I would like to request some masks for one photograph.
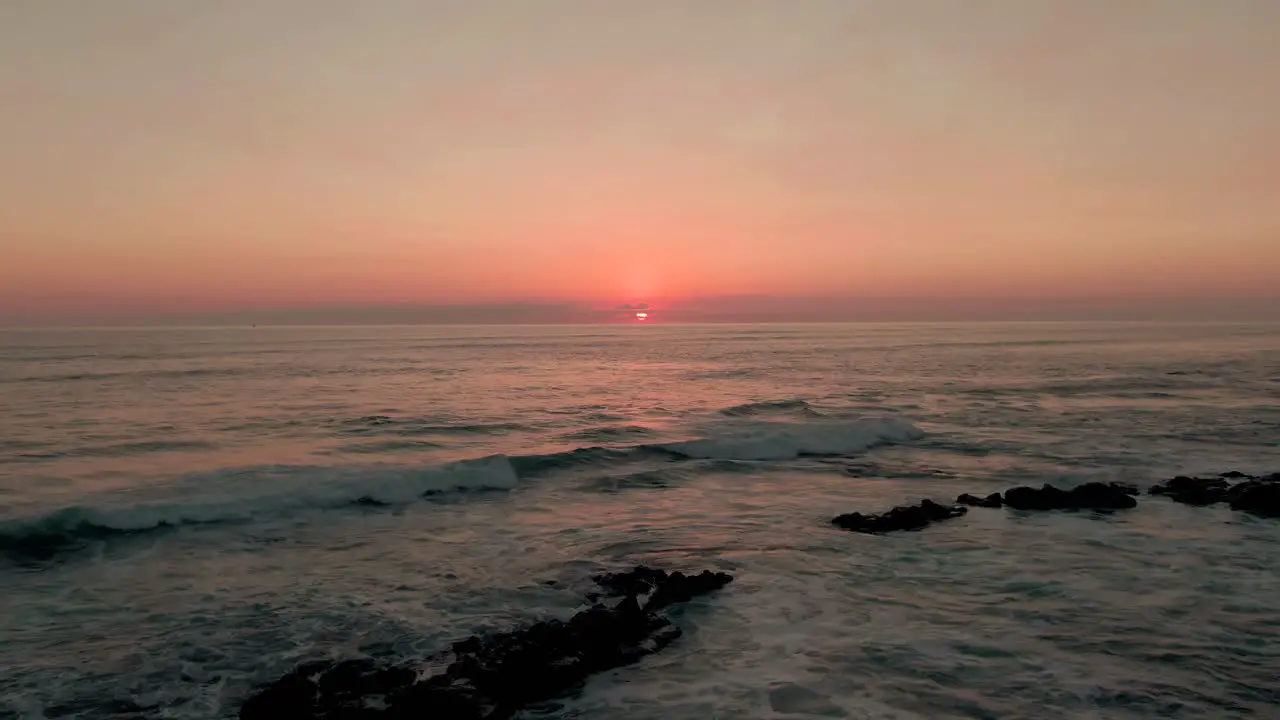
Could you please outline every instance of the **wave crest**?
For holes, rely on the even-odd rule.
[[[403,505],[424,497],[453,492],[514,489],[521,480],[587,470],[592,473],[642,462],[694,459],[721,462],[787,460],[805,456],[844,456],[858,454],[876,446],[919,439],[924,434],[910,422],[897,418],[842,420],[767,420],[744,417],[717,420],[704,427],[700,437],[682,442],[614,447],[584,447],[562,452],[519,456],[498,455],[424,468],[393,466],[276,466],[237,468],[190,476],[157,491],[162,497],[147,503],[130,502],[134,496],[102,496],[103,504],[62,508],[39,516],[0,521],[0,553],[29,558],[46,558],[97,539],[159,531],[183,526],[244,521],[320,508]],[[614,486],[663,487],[664,473],[675,468],[640,467],[628,471],[627,482],[609,478]]]
[[[800,399],[784,399],[780,400],[753,402],[734,406],[720,410],[721,414],[731,417],[752,417],[766,415],[796,415],[812,417],[821,417],[821,413],[812,408],[807,401]]]
[[[717,436],[662,446],[667,450],[687,458],[725,460],[787,460],[807,456],[841,456],[858,454],[876,446],[918,440],[925,433],[905,419],[885,418],[798,423],[778,422],[755,422],[735,425],[732,432]]]
[[[33,518],[19,518],[0,522],[0,552],[31,557],[46,557],[92,540],[164,530],[180,526],[243,521],[302,510],[355,504],[402,505],[425,496],[458,491],[509,490],[519,482],[514,468],[507,456],[494,456],[429,468],[283,466],[235,469],[191,477],[178,485],[189,492],[167,501],[150,503],[67,507]]]

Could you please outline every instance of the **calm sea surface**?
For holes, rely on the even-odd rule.
[[[781,326],[266,328],[0,332],[0,718],[112,718],[134,703],[156,718],[230,718],[254,684],[274,679],[303,660],[371,655],[411,661],[471,633],[572,614],[596,571],[637,564],[732,571],[734,584],[677,612],[684,638],[639,664],[593,678],[581,693],[533,715],[569,718],[1280,718],[1280,522],[1144,497],[1136,510],[1109,515],[985,510],[914,533],[877,537],[834,531],[831,515],[1029,484],[1124,480],[1144,485],[1178,473],[1280,472],[1280,326],[1139,324],[870,324]]]

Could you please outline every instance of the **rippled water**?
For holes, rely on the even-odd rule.
[[[568,614],[580,605],[592,571],[635,563],[729,570],[738,578],[728,589],[676,612],[686,637],[643,663],[594,678],[581,693],[530,715],[573,718],[895,718],[1274,717],[1280,713],[1280,522],[1144,497],[1136,510],[1107,515],[984,510],[919,532],[872,538],[832,529],[832,514],[1031,483],[1123,479],[1145,484],[1179,472],[1280,471],[1280,327],[1273,325],[977,324],[560,328],[355,328],[0,332],[0,717],[124,717],[124,700],[146,707],[143,717],[231,718],[250,688],[312,658],[424,656],[471,632]]]

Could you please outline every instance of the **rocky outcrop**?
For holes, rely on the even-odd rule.
[[[634,570],[620,573],[609,573],[592,577],[594,581],[613,596],[649,596],[642,608],[647,612],[654,612],[676,603],[686,602],[697,596],[720,589],[733,580],[729,574],[704,571],[696,575],[686,575],[678,571],[670,573],[662,570],[638,566]]]
[[[1153,495],[1163,495],[1178,502],[1191,505],[1204,506],[1226,501],[1230,483],[1221,477],[1205,478],[1178,476],[1152,486],[1148,492]]]
[[[903,530],[919,530],[936,522],[961,516],[967,513],[967,507],[942,505],[924,498],[918,505],[896,507],[884,513],[867,515],[852,513],[841,515],[832,520],[832,524],[844,530],[872,534],[878,534]]]
[[[1039,489],[1024,486],[1011,489],[1004,494],[1004,501],[1007,506],[1020,510],[1109,510],[1128,509],[1136,507],[1137,502],[1130,493],[1130,487],[1112,483],[1091,482],[1067,490],[1063,490],[1048,484]]]
[[[733,576],[706,571],[693,576],[640,567],[627,573],[603,575],[597,579],[608,593],[624,597],[613,606],[597,604],[565,621],[550,620],[509,632],[471,637],[455,643],[440,659],[453,659],[444,672],[423,677],[420,665],[390,666],[364,659],[306,664],[261,689],[244,703],[240,711],[241,720],[322,720],[429,718],[436,720],[496,720],[510,717],[527,705],[561,695],[594,674],[630,664],[667,646],[682,632],[656,610],[726,586]],[[640,595],[649,595],[643,607],[638,600]]]
[[[1148,492],[1153,495],[1162,495],[1180,503],[1197,506],[1204,506],[1227,502],[1232,509],[1264,517],[1280,517],[1280,474],[1274,474],[1264,477],[1249,476],[1237,471],[1232,471],[1210,478],[1179,476],[1154,485]],[[1228,479],[1242,479],[1243,481],[1231,485]]]
[[[1228,502],[1232,509],[1263,517],[1276,518],[1280,517],[1280,475],[1273,475],[1268,478],[1250,480],[1232,487],[1228,492]]]
[[[1000,493],[993,493],[983,498],[966,493],[959,496],[955,504],[988,508],[1000,508],[1005,504]]]
[[[1181,503],[1198,506],[1226,503],[1233,509],[1262,517],[1280,517],[1280,473],[1260,477],[1247,475],[1237,470],[1208,478],[1179,476],[1156,484],[1147,491],[1149,495],[1164,496]],[[993,508],[1005,506],[1020,510],[1114,510],[1135,508],[1140,490],[1134,484],[1113,482],[1109,483],[1091,482],[1066,490],[1047,484],[1040,488],[1016,487],[1002,494],[994,493],[983,498],[968,494],[958,496],[957,505]],[[1243,480],[1232,485],[1231,479]]]
[[[1142,494],[1140,488],[1136,485],[1131,483],[1115,482],[1109,483],[1109,485],[1118,490],[1128,495],[1136,497]]]

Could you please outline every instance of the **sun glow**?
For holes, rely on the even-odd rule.
[[[638,312],[634,315],[638,321],[645,321],[648,317],[648,313],[644,312]]]

